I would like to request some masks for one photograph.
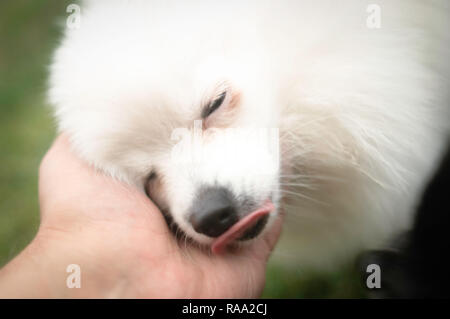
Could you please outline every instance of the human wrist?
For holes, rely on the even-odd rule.
[[[54,288],[50,287],[46,278],[44,269],[45,269],[47,262],[45,257],[46,253],[43,252],[36,237],[21,253],[0,270],[0,298],[33,298],[50,297],[55,292]],[[40,257],[38,256],[43,253]]]
[[[87,245],[77,241],[77,237],[72,234],[54,229],[41,228],[31,243],[16,257],[0,271],[0,298],[92,298],[119,297],[121,293],[121,287],[115,279],[116,267],[108,267],[108,261],[104,260],[102,255],[93,251],[91,253],[92,258],[87,258],[90,254],[83,251]],[[79,283],[76,279],[76,270],[79,270]],[[123,280],[119,283],[124,285]]]

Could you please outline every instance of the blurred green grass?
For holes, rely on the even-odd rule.
[[[58,42],[67,5],[74,1],[50,0],[1,0],[0,5],[0,266],[5,264],[22,250],[33,239],[39,224],[39,213],[37,180],[38,168],[41,159],[50,145],[55,133],[49,108],[45,101],[47,68],[53,50]],[[268,298],[356,298],[365,296],[359,281],[359,274],[351,267],[345,267],[333,273],[323,274],[312,271],[299,271],[272,261],[267,272],[267,282],[263,297]]]
[[[0,266],[14,256],[33,238],[39,223],[38,210],[37,173],[40,160],[50,144],[54,134],[53,126],[49,110],[45,103],[45,90],[46,68],[50,59],[52,49],[60,31],[55,21],[55,17],[66,11],[64,1],[46,1],[9,0],[0,2],[0,153]]]

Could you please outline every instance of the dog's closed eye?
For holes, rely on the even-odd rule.
[[[220,108],[220,107],[224,102],[228,92],[224,91],[216,98],[206,106],[203,110],[201,115],[203,119],[207,118],[210,115]]]

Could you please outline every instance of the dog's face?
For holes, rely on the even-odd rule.
[[[136,70],[136,63],[130,62],[117,67],[117,79],[113,74],[106,78],[102,74],[110,71],[98,69],[103,65],[96,65],[88,72],[101,75],[100,83],[82,79],[74,87],[78,90],[84,90],[85,105],[73,107],[71,103],[80,103],[80,99],[66,102],[58,111],[60,127],[71,135],[74,145],[84,158],[103,170],[118,178],[136,185],[146,192],[181,233],[199,243],[210,244],[218,241],[218,249],[234,239],[250,239],[259,235],[275,217],[279,199],[279,170],[278,111],[274,90],[264,79],[270,78],[256,60],[240,61],[231,65],[221,58],[215,57],[191,66],[184,64],[178,68],[154,65]],[[54,91],[53,96],[59,95]]]
[[[253,29],[239,27],[239,23],[246,24],[246,19],[239,19],[230,26],[228,17],[212,6],[210,15],[201,14],[188,5],[181,11],[172,10],[153,17],[155,7],[143,5],[148,11],[127,5],[104,6],[90,1],[90,7],[84,11],[82,28],[68,32],[65,40],[56,53],[51,71],[50,94],[60,129],[70,135],[79,154],[97,167],[117,178],[136,185],[148,194],[151,198],[182,232],[199,243],[210,244],[215,240],[220,243],[255,237],[265,228],[275,216],[279,198],[279,164],[278,135],[279,105],[272,64]],[[235,17],[237,13],[229,11],[229,15]],[[128,14],[132,19],[121,19]]]
[[[192,79],[193,86],[185,84],[179,92],[158,90],[165,102],[154,103],[165,107],[158,107],[151,122],[161,121],[156,127],[166,126],[160,131],[154,131],[151,138],[159,145],[149,145],[144,147],[155,149],[148,152],[147,160],[151,165],[143,181],[147,193],[176,226],[183,233],[201,243],[210,243],[225,234],[237,239],[249,239],[259,235],[276,212],[271,205],[278,202],[279,157],[278,142],[278,130],[276,126],[276,108],[268,93],[261,92],[258,84],[249,78],[236,74],[238,81],[229,80],[231,77],[220,78],[208,72],[199,71]],[[213,65],[209,63],[199,69],[210,70]],[[231,234],[226,232],[234,226]],[[252,214],[259,215],[251,219]],[[186,88],[194,94],[187,93]],[[130,125],[135,126],[132,119]]]
[[[144,182],[147,193],[163,211],[186,234],[200,243],[209,243],[226,232],[231,227],[268,203],[278,203],[279,154],[278,149],[278,130],[271,126],[272,122],[257,114],[246,117],[245,103],[244,93],[228,84],[216,86],[213,94],[207,98],[205,104],[199,103],[196,109],[199,118],[194,121],[190,118],[186,119],[184,127],[177,127],[164,136],[167,145],[153,154],[149,154],[149,160],[152,164],[151,171]],[[246,230],[238,236],[247,239],[257,236],[268,222],[269,214],[263,214],[255,224],[242,226]]]

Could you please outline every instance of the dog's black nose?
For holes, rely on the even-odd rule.
[[[239,220],[238,215],[233,203],[233,195],[226,188],[212,187],[201,189],[196,198],[193,207],[192,213],[190,217],[190,221],[195,231],[210,237],[218,237],[230,228],[234,224]]]

